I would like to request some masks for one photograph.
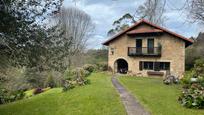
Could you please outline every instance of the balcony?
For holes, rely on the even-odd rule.
[[[141,48],[133,47],[128,47],[128,56],[155,56],[160,57],[161,56],[161,52],[162,48],[160,47],[152,47],[154,48],[148,47],[139,47]]]

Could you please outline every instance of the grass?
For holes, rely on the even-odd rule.
[[[78,87],[66,92],[62,92],[62,88],[57,88],[51,89],[47,91],[44,93],[22,100],[16,102],[3,105],[0,105],[0,115],[100,115],[122,115],[126,114],[123,106],[121,102],[120,101],[119,96],[114,88],[111,83],[111,79],[107,74],[101,73],[94,73],[88,78],[91,80],[91,84],[86,86]]]
[[[132,77],[120,77],[119,80],[139,101],[140,103],[154,115],[204,115],[204,110],[189,109],[185,108],[178,103],[178,98],[181,92],[181,85],[165,85],[162,83],[162,79],[156,78],[150,78]]]

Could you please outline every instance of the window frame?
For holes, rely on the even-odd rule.
[[[144,63],[143,61],[143,69],[146,70],[154,70],[154,62],[149,61],[145,61]],[[148,67],[145,67],[146,66]]]
[[[159,71],[163,71],[170,70],[171,64],[171,62],[157,61],[139,61],[139,69],[140,71],[145,70],[150,70]],[[156,69],[156,64],[158,66]],[[149,64],[152,63],[152,65]],[[145,67],[146,66],[148,67]],[[154,67],[151,67],[152,66]]]
[[[110,54],[113,55],[114,55],[115,51],[115,50],[112,46],[110,49]]]
[[[160,70],[170,70],[170,62],[160,62]],[[162,64],[162,69],[161,67]]]

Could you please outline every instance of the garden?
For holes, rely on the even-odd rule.
[[[41,79],[33,77],[34,76],[28,75],[31,73],[23,72],[19,72],[19,76],[15,75],[18,76],[13,78],[16,78],[11,80],[9,79],[4,79],[5,81],[1,83],[4,83],[0,89],[0,104],[3,104],[19,100],[25,98],[25,97],[28,98],[44,92],[51,89],[52,88],[62,87],[62,88],[64,92],[79,86],[83,86],[89,84],[90,84],[91,81],[88,79],[86,78],[93,72],[97,72],[107,70],[107,65],[105,64],[99,64],[95,65],[91,64],[87,64],[80,68],[75,68],[73,69],[69,68],[64,72],[63,77],[55,76],[51,73],[46,73],[46,75],[38,74],[38,77],[39,75]],[[16,82],[13,81],[12,80],[18,81],[18,84],[12,84]],[[57,77],[58,79],[55,78]]]
[[[63,92],[63,88],[53,88],[43,93],[24,99],[14,102],[6,104],[0,105],[0,114],[3,115],[37,115],[43,115],[47,114],[52,115],[75,115],[73,114],[80,115],[88,115],[92,114],[97,115],[95,114],[106,115],[108,114],[113,115],[124,115],[126,114],[125,109],[122,104],[120,100],[120,98],[113,86],[111,82],[111,75],[107,74],[108,73],[101,72],[95,73],[95,72],[90,74],[90,75],[87,79],[91,81],[91,84],[80,87],[76,86],[75,88],[65,92]]]
[[[8,92],[2,92],[7,90],[1,89],[1,103],[4,105],[0,105],[0,113],[7,114],[11,114],[15,113],[21,115],[27,114],[31,111],[34,115],[38,113],[36,110],[41,111],[40,113],[45,114],[64,114],[68,113],[73,114],[87,114],[87,115],[91,113],[96,114],[106,114],[106,112],[113,114],[126,114],[123,106],[121,102],[118,94],[114,88],[111,82],[111,74],[103,70],[107,70],[107,64],[86,64],[80,68],[67,69],[64,73],[60,83],[58,79],[54,78],[53,74],[48,74],[49,76],[44,81],[42,87],[31,88],[27,88],[27,90],[19,90],[19,92],[12,93]],[[117,78],[139,101],[145,108],[149,112],[154,115],[177,115],[178,113],[188,115],[196,114],[197,115],[204,115],[203,104],[204,100],[203,96],[203,86],[204,60],[199,59],[195,61],[194,68],[186,72],[185,76],[178,82],[173,82],[170,84],[165,83],[162,78],[133,77],[124,76]],[[36,87],[38,82],[27,82],[30,84],[22,85],[23,87],[29,86]],[[28,73],[24,73],[24,74],[28,75]],[[108,108],[105,106],[109,106]]]
[[[186,72],[183,78],[179,81],[174,82],[166,83],[166,81],[161,78],[157,78],[135,77],[119,77],[118,80],[135,96],[144,107],[154,115],[176,115],[180,114],[187,115],[203,115],[204,113],[204,75],[204,60],[202,59],[197,59],[195,62],[194,67],[190,70]]]

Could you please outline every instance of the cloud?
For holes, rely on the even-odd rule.
[[[101,43],[108,39],[107,34],[107,33],[112,27],[112,23],[123,15],[128,12],[129,13],[134,14],[136,7],[145,2],[144,1],[130,0],[78,0],[77,4],[76,2],[76,7],[77,7],[83,10],[91,16],[93,21],[95,24],[94,36],[92,36],[88,42],[88,47],[91,48],[99,48],[102,46]],[[176,32],[187,37],[196,36],[201,29],[199,29],[198,25],[194,24],[187,23],[186,20],[186,12],[175,10],[171,10],[174,8],[179,8],[183,5],[183,1],[172,0],[171,2],[168,2],[167,6],[167,10],[165,14],[165,15],[168,19],[166,22],[165,27],[172,31]],[[72,1],[74,0],[65,0],[63,4],[63,6],[67,7],[71,6],[75,6],[75,2],[74,4]]]
[[[96,49],[101,48],[101,43],[104,42],[104,38],[105,40],[104,36],[99,35],[95,35],[93,36],[89,39],[87,43],[88,47],[87,48],[89,49],[98,48]]]
[[[190,23],[187,19],[187,13],[182,11],[173,10],[173,11],[165,13],[165,16],[168,18],[166,22],[165,27],[172,31],[182,35],[189,38],[190,37],[196,37],[200,31],[199,32],[199,28],[198,25],[194,23]]]

